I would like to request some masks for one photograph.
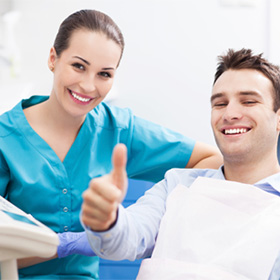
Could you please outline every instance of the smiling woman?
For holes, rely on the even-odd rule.
[[[47,106],[50,108],[62,107],[65,114],[66,119],[74,119],[74,122],[83,123],[87,112],[94,108],[106,97],[112,86],[119,61],[121,56],[122,48],[104,34],[86,30],[81,30],[74,32],[71,36],[70,44],[68,48],[58,55],[54,46],[51,50],[48,63],[50,68],[53,69],[55,79],[52,92],[49,100],[41,104],[41,106]],[[81,42],[83,42],[83,46],[81,49]]]
[[[202,167],[217,168],[222,162],[221,157],[216,148],[198,142],[165,128],[134,116],[130,110],[109,106],[102,101],[111,89],[122,56],[124,45],[123,36],[115,23],[106,14],[93,10],[82,10],[71,15],[63,21],[49,54],[48,65],[53,74],[53,83],[50,96],[33,96],[20,102],[11,110],[0,116],[0,195],[5,197],[15,205],[58,233],[60,241],[57,254],[50,261],[34,258],[19,261],[19,269],[20,278],[45,279],[98,279],[98,259],[90,247],[79,219],[82,201],[82,193],[86,190],[91,179],[107,173],[111,170],[111,156],[114,146],[119,143],[125,143],[128,152],[127,173],[130,178],[152,181],[160,181],[168,169],[175,167]]]

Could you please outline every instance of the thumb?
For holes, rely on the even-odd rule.
[[[126,192],[127,184],[126,161],[127,163],[127,149],[125,145],[123,144],[119,144],[115,146],[113,153],[112,159],[113,169],[111,173],[112,178],[113,182],[121,191]]]

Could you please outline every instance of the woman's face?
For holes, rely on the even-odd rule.
[[[69,42],[69,47],[61,53],[60,57],[57,57],[54,47],[51,49],[48,63],[50,67],[54,67],[54,82],[51,96],[58,101],[59,106],[69,114],[74,117],[79,117],[83,116],[98,105],[106,96],[112,86],[121,54],[121,48],[113,40],[109,39],[102,33],[85,30],[76,30],[72,35]]]

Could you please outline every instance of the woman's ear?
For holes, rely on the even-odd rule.
[[[55,68],[55,65],[57,57],[56,51],[54,47],[53,46],[50,50],[49,58],[48,59],[48,63],[49,69],[53,72]]]

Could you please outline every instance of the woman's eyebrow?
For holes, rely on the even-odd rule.
[[[91,65],[90,62],[89,62],[81,57],[77,56],[75,56],[73,57],[81,60],[88,65]],[[102,70],[115,70],[115,68],[113,67],[104,67],[106,68],[102,68]]]
[[[86,60],[78,56],[75,56],[73,57],[81,60],[88,65],[90,65],[90,63]]]

